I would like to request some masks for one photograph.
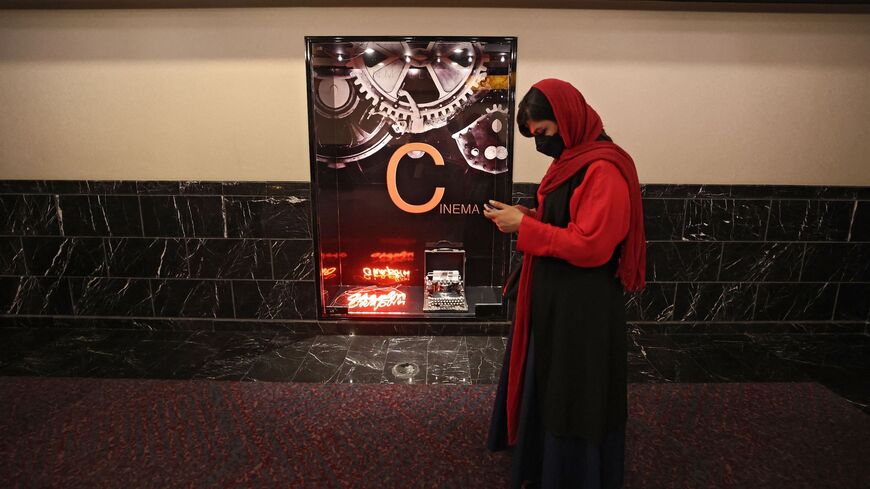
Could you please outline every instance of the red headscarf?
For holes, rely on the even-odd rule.
[[[625,289],[629,291],[641,290],[645,285],[646,248],[640,187],[635,166],[630,156],[616,144],[608,141],[596,141],[603,129],[602,121],[594,109],[588,105],[580,92],[573,86],[565,81],[554,79],[544,79],[533,86],[545,95],[553,109],[560,134],[566,147],[561,155],[551,163],[538,188],[538,212],[542,209],[545,196],[577,173],[580,169],[597,160],[607,160],[616,166],[628,184],[631,209],[629,227],[620,255],[617,273]],[[533,257],[527,253],[523,259],[519,285],[509,364],[507,402],[508,443],[513,446],[517,440],[523,375],[529,332],[530,286],[532,273]]]

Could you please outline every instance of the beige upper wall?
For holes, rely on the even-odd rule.
[[[608,132],[634,156],[643,183],[689,183],[870,185],[870,15],[851,15],[477,9],[284,9],[117,11],[0,11],[0,179],[305,180],[309,179],[304,52],[304,35],[511,35],[519,37],[518,98],[539,78],[558,77],[573,81],[602,116]],[[515,181],[539,181],[548,163],[528,139],[518,138],[515,156]]]

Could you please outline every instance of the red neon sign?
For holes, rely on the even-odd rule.
[[[375,268],[367,267],[363,268],[363,278],[368,281],[383,281],[404,282],[410,280],[410,270],[395,269],[388,266],[384,268]]]
[[[337,269],[337,267],[325,267],[321,269],[322,276],[324,279],[328,279],[332,278],[336,276],[335,273]]]
[[[406,303],[407,298],[406,293],[392,287],[363,287],[365,288],[355,289],[344,293],[347,303],[348,313],[363,313],[386,312],[390,310],[401,309]]]
[[[397,263],[414,261],[414,251],[402,251],[400,252],[375,252],[370,255],[373,260],[383,263]]]
[[[392,291],[385,294],[369,294],[361,292],[350,294],[348,298],[348,309],[370,309],[374,311],[381,309],[390,308],[396,306],[403,306],[406,302],[406,293],[396,291]]]
[[[334,253],[325,252],[321,253],[321,259],[326,259],[333,258],[331,259],[343,258],[347,258],[348,256],[347,252],[336,252]]]

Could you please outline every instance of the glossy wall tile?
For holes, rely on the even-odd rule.
[[[444,335],[507,334],[507,321],[425,322],[421,323],[317,321],[311,198],[308,182],[94,181],[0,181],[0,185],[0,326],[104,328],[189,331],[277,331],[321,334]],[[862,332],[870,314],[870,187],[836,187],[729,185],[642,185],[648,251],[646,290],[625,296],[629,322],[661,327],[691,323],[692,327],[757,329],[761,324],[771,331],[796,321],[815,325],[820,332],[833,326]],[[516,183],[513,201],[534,208],[536,184]],[[512,261],[515,267],[521,257],[514,251]],[[449,370],[434,377],[453,375]]]

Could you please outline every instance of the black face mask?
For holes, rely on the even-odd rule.
[[[564,149],[564,142],[558,133],[551,136],[541,135],[536,135],[535,138],[536,150],[544,154],[553,158],[559,158]]]

